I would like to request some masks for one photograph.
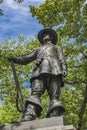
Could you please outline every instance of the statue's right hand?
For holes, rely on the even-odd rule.
[[[14,57],[10,56],[9,55],[8,59],[10,62],[14,60]]]

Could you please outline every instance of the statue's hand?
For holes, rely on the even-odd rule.
[[[9,55],[8,59],[10,62],[14,60],[14,57],[10,56]]]
[[[63,71],[63,75],[64,77],[67,76],[67,71]]]

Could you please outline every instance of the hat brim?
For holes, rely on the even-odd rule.
[[[38,33],[38,40],[41,41],[39,42],[43,44],[43,35],[46,33],[48,33],[52,35],[53,37],[53,44],[56,44],[58,39],[58,37],[56,31],[55,31],[52,29],[47,28],[42,30]]]

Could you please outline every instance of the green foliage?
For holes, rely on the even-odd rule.
[[[4,44],[0,44],[0,76],[0,99],[4,100],[3,101],[2,105],[0,107],[0,123],[5,124],[5,123],[9,123],[15,120],[20,120],[22,114],[18,113],[16,109],[16,95],[17,95],[15,83],[14,79],[10,62],[8,61],[8,57],[11,56],[16,57],[20,57],[20,56],[25,54],[29,54],[30,51],[38,46],[39,44],[37,40],[28,41],[25,37],[21,36],[19,36],[17,40],[18,41],[12,40],[10,37],[9,41],[5,41]],[[34,64],[35,63],[32,63],[26,66],[19,65],[15,64],[15,66],[17,73],[22,93],[22,95],[25,103],[26,97],[27,99],[30,94],[30,90],[29,88],[24,86],[23,83],[29,82],[29,79],[32,72],[31,71]],[[20,105],[19,106],[20,108]]]
[[[0,10],[0,16],[4,15],[3,14],[3,10],[1,8]]]
[[[4,2],[2,1],[4,0],[0,0],[0,3]]]
[[[22,115],[22,114],[17,111],[15,107],[15,104],[11,101],[8,99],[8,96],[5,101],[1,106],[0,104],[0,124],[5,124],[13,122],[11,121],[16,121],[21,119]],[[6,103],[7,103],[7,104],[6,105]]]
[[[23,2],[25,0],[13,0],[19,3]]]
[[[48,108],[49,103],[49,99],[47,91],[46,91],[42,97],[41,98],[43,109],[42,114],[41,112],[41,117],[39,118],[45,118],[46,116],[46,115]]]
[[[67,36],[69,36],[69,38],[76,38],[78,44],[80,41],[80,43],[87,42],[86,33],[87,35],[87,14],[86,16],[87,12],[87,4],[84,5],[84,0],[54,0],[55,1],[51,0],[46,0],[46,2],[38,7],[32,6],[30,6],[30,10],[32,14],[33,18],[35,16],[37,18],[38,22],[42,24],[45,27],[52,27],[57,26],[57,30],[60,34],[62,37]]]
[[[83,95],[82,92],[83,92],[81,88],[79,91],[79,88],[73,87],[70,88],[69,86],[69,88],[65,87],[62,91],[63,96],[62,94],[61,99],[62,101],[63,99],[66,109],[66,111],[64,117],[65,115],[65,118],[69,124],[73,124],[74,126],[78,126],[77,125],[79,118],[78,116],[81,104],[83,99]]]

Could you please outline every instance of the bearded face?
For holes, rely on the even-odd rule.
[[[46,43],[54,41],[53,40],[53,36],[51,34],[47,33],[43,34],[43,43],[46,44]]]

